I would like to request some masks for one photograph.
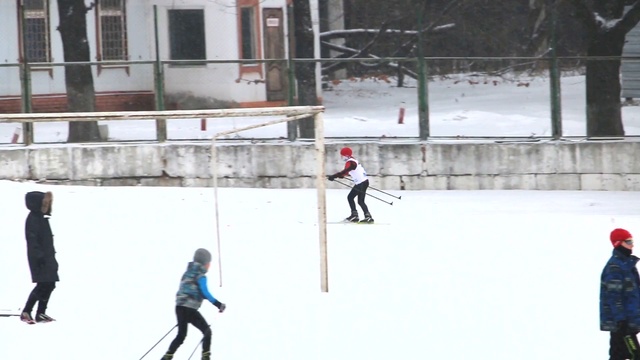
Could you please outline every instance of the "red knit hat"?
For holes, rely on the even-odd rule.
[[[340,152],[341,156],[345,156],[350,157],[352,156],[352,149],[348,147],[343,147]]]
[[[620,245],[623,241],[630,239],[632,239],[632,236],[630,232],[624,229],[619,228],[615,228],[611,233],[610,236],[610,240],[613,246],[616,247]]]

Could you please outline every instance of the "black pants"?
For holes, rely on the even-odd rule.
[[[610,360],[625,360],[629,359],[636,360],[640,360],[640,346],[638,342],[636,334],[627,334],[620,332],[611,332],[610,343]]]
[[[45,313],[47,308],[48,302],[50,298],[51,294],[56,287],[55,282],[38,282],[35,287],[30,294],[26,303],[23,311],[26,312],[31,313],[36,302],[38,302],[38,305],[36,313],[38,314]]]
[[[176,313],[178,324],[178,333],[176,337],[172,342],[167,353],[172,354],[176,352],[176,351],[186,338],[188,326],[190,323],[200,330],[203,334],[203,352],[207,352],[210,351],[211,337],[211,331],[209,326],[201,314],[196,310],[191,308],[180,306],[176,306]]]
[[[347,197],[350,208],[352,213],[357,212],[354,200],[357,195],[358,200],[358,204],[362,209],[365,215],[369,214],[368,208],[365,202],[366,191],[369,185],[369,181],[365,179],[365,181],[359,184],[354,185]]]

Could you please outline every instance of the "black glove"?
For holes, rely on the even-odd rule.
[[[327,179],[330,181],[334,181],[336,177],[335,175],[330,175],[326,177],[328,178]]]
[[[220,303],[222,302],[215,300],[217,301],[213,304],[219,309],[219,313],[223,313],[226,308],[226,305],[224,303]]]

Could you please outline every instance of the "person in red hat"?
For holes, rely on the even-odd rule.
[[[601,277],[600,300],[600,330],[610,332],[610,360],[640,359],[640,345],[637,339],[637,335],[640,330],[640,279],[636,265],[640,259],[632,254],[634,244],[632,235],[626,229],[616,228],[610,234],[610,240],[614,248],[612,256],[605,265]]]
[[[365,202],[366,191],[369,186],[368,178],[364,168],[353,156],[352,148],[345,147],[341,149],[340,154],[345,162],[343,170],[328,176],[328,180],[333,181],[337,178],[342,178],[348,174],[354,183],[354,185],[348,195],[347,198],[351,211],[351,215],[347,217],[344,221],[349,222],[373,223],[374,221]],[[358,204],[362,209],[364,213],[364,219],[360,221],[354,200],[357,196],[358,200]]]

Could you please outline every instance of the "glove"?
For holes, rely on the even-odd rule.
[[[334,181],[336,177],[335,175],[330,175],[326,177],[328,178],[327,179],[330,181]]]
[[[217,301],[213,304],[219,309],[219,313],[223,313],[226,308],[226,305],[224,303],[220,303],[222,302],[215,300]]]

